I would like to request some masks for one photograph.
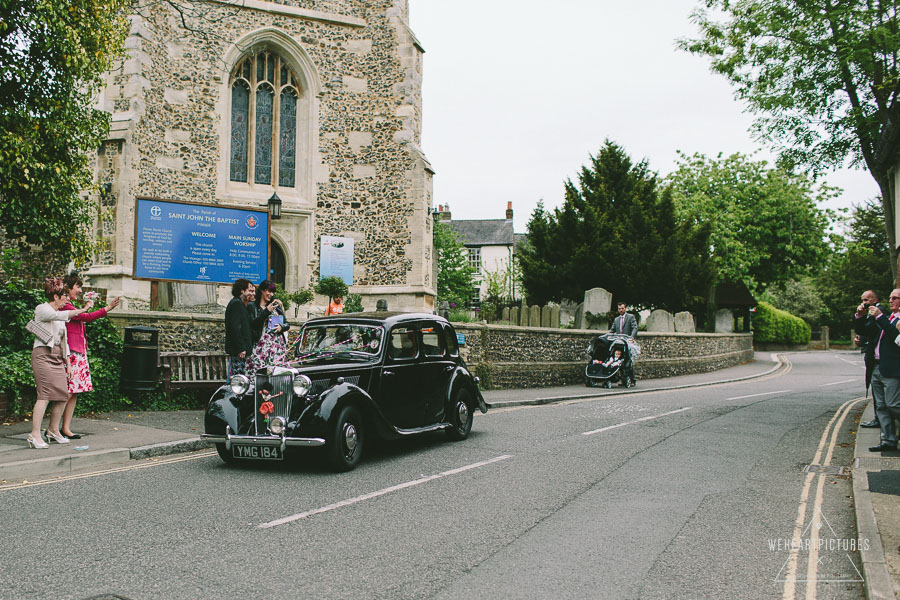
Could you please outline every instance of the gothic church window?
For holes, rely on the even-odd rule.
[[[231,74],[231,127],[229,177],[231,181],[275,186],[280,187],[295,187],[296,160],[297,110],[299,88],[297,76],[280,56],[266,49],[240,59]]]

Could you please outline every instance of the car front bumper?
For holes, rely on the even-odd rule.
[[[326,441],[322,438],[309,438],[297,437],[275,436],[271,435],[261,436],[233,435],[230,430],[227,425],[225,435],[201,434],[201,439],[217,443],[224,443],[227,450],[230,450],[233,444],[263,446],[278,446],[283,451],[287,446],[300,447],[313,447],[325,445]]]

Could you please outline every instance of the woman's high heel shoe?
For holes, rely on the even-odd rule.
[[[40,439],[35,439],[31,436],[28,436],[27,441],[30,447],[36,449],[45,449],[49,448],[49,444]]]
[[[55,434],[48,429],[45,431],[48,441],[52,440],[60,444],[69,444],[69,439],[64,436],[60,434]]]

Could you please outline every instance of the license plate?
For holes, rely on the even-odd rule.
[[[265,460],[282,460],[283,456],[279,446],[262,446],[240,445],[234,444],[232,448],[234,458]]]

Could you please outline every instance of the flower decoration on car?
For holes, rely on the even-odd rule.
[[[270,401],[265,401],[260,405],[259,410],[260,414],[266,417],[274,412],[274,404]]]

